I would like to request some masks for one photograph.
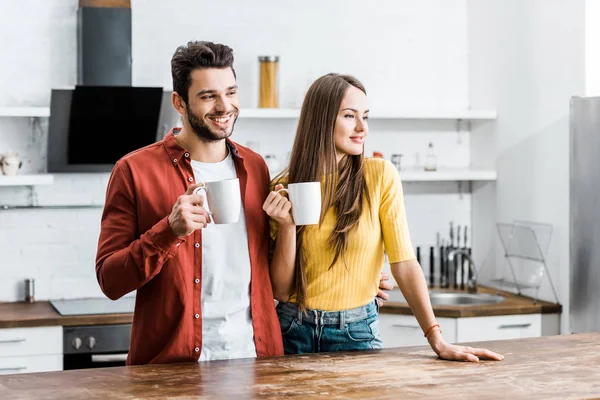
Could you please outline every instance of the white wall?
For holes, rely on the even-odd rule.
[[[585,0],[585,96],[600,96],[600,0]]]
[[[548,256],[549,268],[563,306],[561,321],[561,332],[568,332],[569,286],[569,100],[571,96],[584,94],[584,0],[564,1],[533,0],[525,2],[518,0],[470,0],[468,4],[469,48],[469,82],[471,103],[475,107],[497,106],[499,117],[494,130],[482,127],[473,129],[471,140],[471,155],[474,162],[497,167],[498,179],[495,190],[475,188],[472,196],[474,221],[478,223],[475,230],[488,233],[474,242],[474,251],[480,263],[486,260],[488,269],[483,272],[491,277],[500,275],[501,253],[487,260],[488,251],[499,243],[495,231],[495,223],[522,220],[551,224],[554,230]],[[546,279],[539,295],[545,300],[554,301],[549,283]]]
[[[333,71],[354,74],[366,84],[372,110],[398,108],[465,108],[469,106],[467,16],[465,0],[379,1],[375,8],[360,0],[323,2],[315,0],[296,2],[271,0],[258,2],[232,0],[225,3],[211,1],[181,0],[168,2],[156,0],[133,0],[133,85],[159,85],[171,89],[170,59],[176,47],[193,38],[224,42],[234,48],[242,107],[256,107],[258,81],[257,56],[267,54],[280,55],[280,98],[282,107],[298,107],[309,83],[322,74]],[[94,262],[101,209],[74,208],[0,211],[0,301],[14,301],[22,298],[22,278],[37,278],[37,298],[67,298],[100,295],[94,275]],[[0,3],[0,37],[9,38],[0,49],[0,106],[48,105],[52,88],[75,85],[76,79],[76,22],[77,0],[8,0]],[[380,149],[389,160],[392,153],[403,153],[405,166],[415,165],[415,153],[421,153],[421,163],[429,141],[434,141],[441,166],[466,166],[471,163],[469,131],[457,133],[453,122],[407,122],[373,121],[366,148],[367,154]],[[415,246],[434,244],[436,231],[447,237],[450,220],[460,225],[471,224],[471,195],[459,193],[457,184],[411,184],[405,185],[408,216]],[[29,204],[32,194],[38,204],[102,204],[107,175],[65,175],[58,176],[54,185],[35,188],[33,194],[26,188],[0,188],[0,204]],[[38,124],[25,118],[0,118],[0,152],[18,150],[26,160],[23,173],[45,172],[46,121]],[[250,140],[260,140],[262,154],[273,153],[282,161],[290,149],[295,127],[294,121],[240,121],[236,126],[234,138],[243,144]]]

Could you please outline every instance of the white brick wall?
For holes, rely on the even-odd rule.
[[[154,0],[133,0],[133,85],[160,85],[170,90],[170,57],[177,46],[191,39],[208,39],[228,44],[234,48],[242,107],[255,107],[257,102],[257,55],[276,54],[280,56],[280,100],[283,107],[298,107],[308,85],[321,74],[331,71],[354,74],[366,85],[372,110],[394,108],[468,108],[467,14],[465,0],[379,1],[377,9],[360,0],[322,2],[311,0],[300,2],[265,0],[258,2],[232,0],[225,3],[191,0],[164,1]],[[0,211],[0,301],[14,301],[22,298],[22,278],[36,277],[38,299],[101,296],[94,273],[94,264],[101,209],[68,208]],[[10,38],[0,50],[0,106],[48,105],[51,88],[75,85],[76,79],[76,0],[5,0],[0,5],[0,36]],[[429,140],[435,143],[440,166],[466,166],[470,164],[469,132],[456,133],[456,124],[449,122],[373,121],[366,149],[367,154],[380,149],[388,159],[395,152],[404,154],[404,166],[414,165],[416,153],[421,153],[421,163]],[[461,225],[470,224],[471,198],[468,193],[461,197],[456,183],[424,184],[405,184],[407,209],[414,245],[432,245],[437,231],[447,236],[449,220]],[[0,118],[0,154],[10,149],[19,151],[25,159],[24,173],[44,172],[45,168],[46,122],[38,126],[25,118]],[[34,189],[34,201],[41,205],[103,204],[107,174],[66,174],[58,176],[54,185]],[[238,121],[233,138],[244,144],[251,140],[259,140],[262,154],[273,153],[282,161],[290,149],[295,127],[295,121],[246,121]],[[0,204],[29,204],[31,192],[26,188],[0,188]]]

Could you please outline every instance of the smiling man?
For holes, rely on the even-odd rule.
[[[175,51],[171,63],[173,86],[172,104],[183,118],[183,128],[172,128],[162,141],[130,153],[117,162],[111,174],[102,217],[96,264],[98,282],[104,293],[113,300],[137,289],[128,365],[283,355],[279,322],[276,314],[268,267],[269,225],[261,206],[268,194],[269,174],[266,164],[260,155],[230,140],[239,111],[238,96],[232,49],[224,45],[207,42],[190,42]],[[241,218],[234,224],[213,224],[200,194],[193,194],[198,182],[217,181],[239,177],[242,200]]]

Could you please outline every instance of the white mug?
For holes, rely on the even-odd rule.
[[[12,176],[16,175],[18,170],[22,167],[22,162],[20,158],[18,153],[8,153],[4,155],[5,156],[0,155],[0,163],[3,175]]]
[[[241,208],[241,194],[238,177],[221,181],[203,182],[202,185],[194,190],[195,195],[201,190],[206,191],[206,202],[204,206],[211,216],[214,224],[228,224],[237,223],[239,219]]]
[[[288,188],[279,189],[278,192],[285,191],[288,193],[289,199],[292,204],[292,213],[294,221],[296,225],[313,225],[319,223],[321,211],[321,182],[302,182],[288,184]]]

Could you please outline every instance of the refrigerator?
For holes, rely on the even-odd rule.
[[[574,333],[593,332],[600,331],[600,97],[572,97],[570,103],[570,253],[570,331]]]

